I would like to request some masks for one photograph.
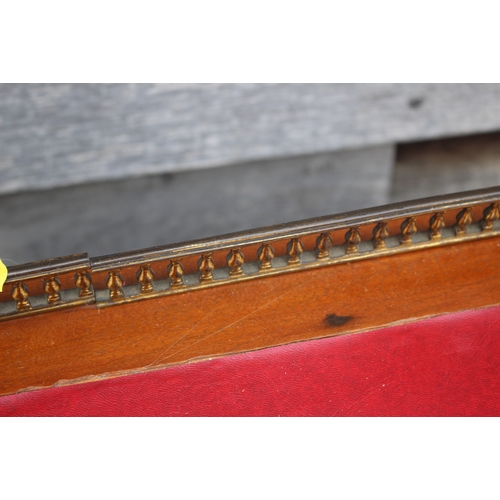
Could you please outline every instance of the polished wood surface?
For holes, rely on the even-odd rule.
[[[316,338],[351,333],[440,314],[500,304],[500,236],[435,247],[373,259],[361,260],[238,282],[99,308],[94,304],[32,315],[0,323],[0,395],[22,390],[152,369],[160,367]]]

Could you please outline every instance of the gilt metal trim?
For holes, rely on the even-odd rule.
[[[211,287],[360,260],[369,259],[492,237],[500,236],[500,187],[487,189],[396,204],[225,235],[219,237],[89,259],[86,253],[11,267],[5,286],[11,291],[0,295],[0,321],[63,308],[92,304],[100,308],[172,294],[183,293]],[[196,257],[197,266],[195,272],[186,272],[182,259]],[[225,257],[225,266],[216,266],[214,255],[221,252]],[[132,283],[124,282],[125,271],[136,280]],[[161,268],[162,279],[155,279],[154,268]],[[100,288],[94,289],[97,276],[100,280]],[[38,294],[29,291],[33,283],[33,289],[39,290]]]

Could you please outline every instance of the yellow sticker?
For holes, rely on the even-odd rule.
[[[0,259],[0,292],[3,291],[3,285],[7,278],[8,272],[7,268]]]

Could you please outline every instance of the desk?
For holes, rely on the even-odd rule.
[[[13,267],[0,297],[1,387],[1,414],[212,415],[500,415],[497,369],[500,359],[500,312],[499,212],[500,188],[491,188],[285,224],[197,241],[90,259],[84,254]]]

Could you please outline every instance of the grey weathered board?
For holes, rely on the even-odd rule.
[[[429,196],[445,194],[500,185],[500,132],[465,137],[461,137],[417,143],[405,144],[398,147],[391,193],[391,201],[401,201]]]
[[[319,153],[391,143],[474,133],[500,129],[500,84],[1,84],[0,89],[0,193],[69,185],[87,182],[242,163],[249,161]]]
[[[262,226],[383,204],[388,199],[394,154],[393,146],[379,146],[360,150],[250,163],[215,169],[170,173],[0,196],[0,244],[0,257],[20,263],[85,251],[94,256],[176,242]]]

